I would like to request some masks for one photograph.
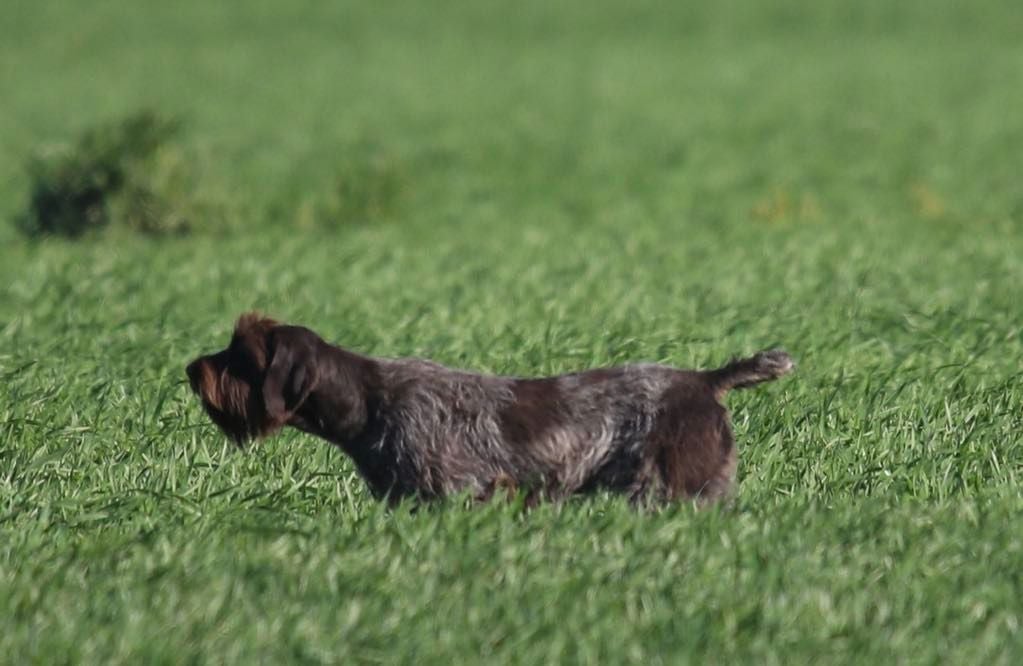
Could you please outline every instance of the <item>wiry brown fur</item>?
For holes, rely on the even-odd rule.
[[[263,374],[266,368],[268,355],[267,338],[269,331],[278,325],[276,321],[251,313],[240,316],[228,348],[218,353],[202,357],[188,366],[188,375],[193,391],[200,395],[206,412],[218,427],[237,443],[241,444],[250,439],[267,436],[284,425],[268,418],[260,390]]]
[[[407,497],[429,499],[467,490],[484,499],[502,488],[527,490],[532,498],[556,498],[603,489],[621,492],[642,503],[691,499],[711,501],[728,495],[735,481],[736,455],[727,412],[721,401],[730,389],[754,385],[787,374],[794,365],[783,351],[764,352],[711,371],[683,370],[655,364],[636,364],[543,378],[500,377],[452,369],[424,360],[371,358],[331,345],[307,328],[286,325],[249,313],[239,319],[228,348],[196,359],[186,368],[190,383],[213,422],[239,444],[270,435],[288,425],[333,442],[350,455],[374,494],[394,501]]]

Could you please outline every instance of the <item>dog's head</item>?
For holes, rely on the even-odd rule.
[[[224,350],[197,358],[185,368],[192,389],[200,399],[205,410],[215,424],[239,445],[271,434],[284,426],[309,395],[315,383],[315,369],[304,357],[303,350],[290,339],[285,329],[274,320],[252,313],[240,316],[229,344]]]

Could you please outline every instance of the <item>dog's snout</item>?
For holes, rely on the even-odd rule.
[[[189,380],[189,383],[193,391],[197,391],[199,382],[201,375],[201,359],[194,360],[186,366],[186,374]]]

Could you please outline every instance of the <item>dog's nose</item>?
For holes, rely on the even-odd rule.
[[[191,388],[196,392],[200,376],[200,368],[201,360],[198,359],[193,361],[186,366],[186,373],[188,377]]]

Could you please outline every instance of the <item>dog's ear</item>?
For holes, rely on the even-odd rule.
[[[278,337],[272,345],[272,358],[264,377],[262,390],[265,409],[270,420],[277,424],[284,424],[305,401],[315,386],[318,378],[315,364],[312,361],[312,353],[302,341],[292,341]]]

